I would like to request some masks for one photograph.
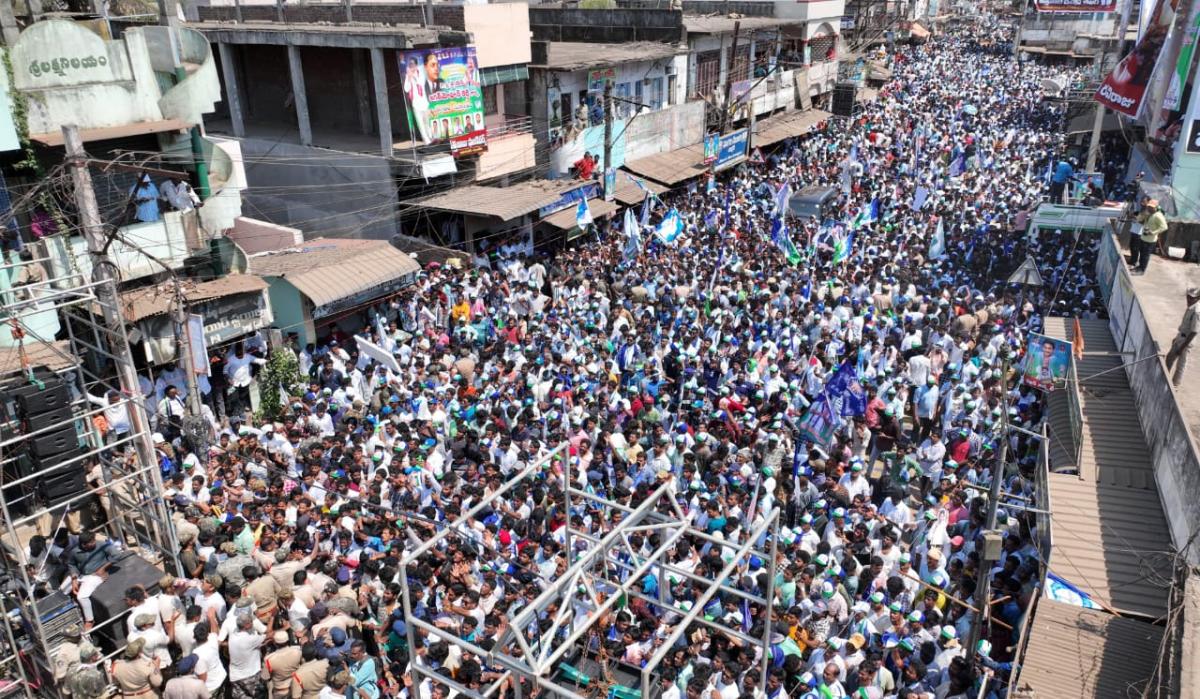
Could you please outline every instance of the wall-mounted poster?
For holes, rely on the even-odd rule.
[[[412,137],[426,144],[449,142],[452,153],[456,156],[479,154],[487,149],[482,89],[475,49],[471,47],[450,47],[399,52],[400,73],[403,77],[403,89],[408,109],[408,123]]]

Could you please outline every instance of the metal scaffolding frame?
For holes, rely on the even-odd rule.
[[[98,459],[105,473],[104,486],[110,503],[106,521],[94,530],[171,572],[178,573],[178,547],[170,514],[162,497],[163,483],[154,450],[144,398],[124,385],[134,373],[113,277],[101,274],[88,281],[75,269],[52,277],[50,257],[35,255],[32,259],[0,265],[0,273],[10,277],[24,267],[36,265],[44,272],[42,281],[0,290],[0,321],[13,328],[19,367],[8,366],[0,379],[10,385],[34,379],[33,368],[46,365],[67,384],[72,395],[70,416],[26,434],[11,413],[0,419],[4,427],[0,441],[0,539],[8,550],[0,558],[0,582],[8,582],[20,592],[0,592],[0,611],[13,620],[19,613],[27,632],[20,638],[8,623],[0,640],[0,675],[20,684],[29,699],[62,696],[51,680],[55,646],[43,623],[45,597],[38,599],[40,561],[25,561],[25,543],[34,532],[51,537],[66,524],[66,515],[97,496],[87,488],[49,506],[37,499],[36,484],[47,472],[84,468]],[[6,478],[31,439],[68,427],[74,428],[81,441],[81,450],[17,478]],[[103,397],[115,390],[130,417],[130,431],[118,438],[102,436],[92,420],[106,409],[87,400],[86,395]],[[60,339],[40,336],[35,315],[57,313]],[[91,634],[124,621],[121,613],[88,630]],[[116,369],[115,378],[105,371],[110,366]],[[38,349],[37,357],[29,357],[34,346]]]
[[[623,599],[636,598],[664,608],[672,606],[667,598],[667,574],[705,585],[693,605],[687,609],[650,660],[640,670],[640,696],[651,697],[652,678],[663,660],[688,628],[697,623],[729,635],[756,649],[761,667],[761,686],[765,686],[770,665],[770,643],[774,606],[774,573],[778,550],[779,508],[772,508],[738,545],[690,526],[690,520],[677,501],[675,476],[662,481],[643,501],[631,507],[571,486],[568,460],[563,457],[570,442],[565,442],[506,479],[505,483],[403,556],[400,578],[409,652],[417,647],[417,630],[472,654],[505,671],[501,677],[477,692],[416,662],[410,662],[415,686],[426,680],[441,683],[474,699],[487,699],[513,676],[566,699],[585,699],[580,694],[549,679],[559,660],[592,632],[596,624]],[[406,570],[449,537],[469,531],[472,519],[519,485],[541,473],[558,458],[564,466],[558,476],[565,515],[564,534],[565,549],[572,558],[566,571],[510,619],[490,651],[447,631],[413,616],[414,601]],[[756,637],[702,616],[704,608],[719,591],[764,606],[763,635]],[[684,537],[733,550],[723,569],[711,580],[665,562],[664,558]],[[621,512],[621,520],[600,537],[571,528],[571,512],[586,501],[596,504],[603,512]],[[767,592],[765,598],[727,585],[730,575],[753,556],[761,557],[767,567]],[[634,549],[629,538],[632,534],[657,531],[667,533],[649,555]],[[657,575],[658,598],[644,594],[639,583],[648,572]],[[545,632],[536,625],[540,616],[554,604],[559,609]],[[555,645],[555,637],[565,628],[567,636]],[[513,685],[516,696],[521,698],[520,682]],[[578,610],[586,610],[585,618],[579,618]],[[769,540],[766,552],[761,543]]]

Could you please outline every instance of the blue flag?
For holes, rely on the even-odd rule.
[[[631,209],[626,209],[623,224],[626,241],[623,253],[626,261],[632,260],[637,258],[641,251],[642,243],[640,232],[640,228]]]
[[[1103,608],[1093,600],[1090,595],[1066,580],[1048,571],[1047,576],[1045,593],[1047,597],[1056,601],[1080,607],[1101,610]]]
[[[581,198],[576,209],[576,225],[582,229],[593,223],[593,219],[586,198]]]
[[[827,384],[825,393],[836,403],[840,403],[840,415],[844,417],[865,415],[867,404],[866,394],[858,379],[856,367],[848,360],[844,360]]]
[[[663,219],[655,231],[656,236],[664,243],[669,244],[673,244],[680,236],[684,230],[683,222],[677,209],[672,208]]]

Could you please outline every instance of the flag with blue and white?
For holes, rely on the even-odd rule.
[[[640,227],[637,222],[632,210],[627,208],[625,212],[623,225],[626,241],[624,249],[624,260],[629,261],[637,258],[640,253],[642,245],[642,241],[640,233]]]
[[[586,198],[581,198],[578,203],[576,209],[576,226],[583,229],[594,222]]]
[[[655,234],[664,244],[673,244],[682,234],[684,229],[684,225],[681,217],[677,209],[672,208],[666,215],[655,230]]]

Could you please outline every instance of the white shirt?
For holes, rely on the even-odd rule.
[[[230,660],[229,675],[232,682],[237,682],[258,675],[262,669],[262,660],[261,649],[265,636],[261,634],[237,630],[229,637],[229,654]]]
[[[200,661],[196,669],[196,674],[207,673],[205,685],[210,694],[220,688],[224,683],[227,677],[227,673],[219,655],[219,648],[217,639],[215,635],[210,635],[206,642],[197,646],[194,650]]]
[[[232,386],[237,387],[246,387],[250,385],[252,378],[250,367],[251,364],[266,364],[265,360],[246,354],[239,358],[235,354],[231,354],[226,359],[226,363],[225,372]]]

